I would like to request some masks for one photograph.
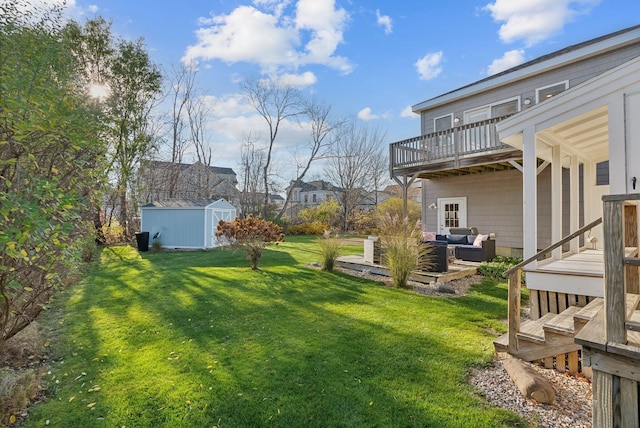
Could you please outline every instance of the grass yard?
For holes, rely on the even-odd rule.
[[[462,298],[436,298],[417,295],[409,291],[384,287],[370,281],[304,267],[321,257],[312,237],[295,238],[266,250],[257,272],[250,269],[241,254],[224,251],[138,253],[133,247],[113,247],[102,250],[99,262],[83,282],[60,295],[42,322],[55,327],[50,339],[55,359],[47,379],[49,398],[31,410],[25,426],[86,427],[257,427],[264,426],[303,427],[467,427],[528,426],[513,413],[489,407],[465,381],[470,368],[488,363],[493,354],[491,330],[505,331],[506,285],[487,280]],[[362,252],[362,246],[346,246],[348,252]]]

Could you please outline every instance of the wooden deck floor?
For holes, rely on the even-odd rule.
[[[530,269],[534,271],[554,272],[568,274],[576,274],[602,277],[604,273],[604,255],[603,250],[598,250],[586,249],[577,254],[571,254],[559,260],[546,260],[539,263],[537,269]]]
[[[438,282],[442,283],[461,278],[477,274],[477,269],[480,263],[455,260],[455,262],[449,264],[449,270],[444,273],[416,271],[411,275],[410,279],[419,282],[428,284]],[[390,277],[390,272],[386,267],[378,264],[373,264],[365,261],[363,255],[340,256],[336,261],[336,265],[343,268],[361,271],[368,271],[373,274]]]

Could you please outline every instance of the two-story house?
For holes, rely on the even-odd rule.
[[[288,194],[291,189],[291,195],[287,211],[291,216],[295,215],[302,209],[312,206],[316,206],[330,199],[340,200],[339,196],[342,190],[334,185],[323,180],[315,180],[309,182],[299,181],[292,190],[291,187],[295,184],[292,180],[289,186],[285,189]]]
[[[200,162],[190,164],[155,161],[143,161],[139,169],[138,180],[142,202],[146,203],[176,198],[183,199],[224,199],[239,207],[240,192],[236,187],[238,183],[236,173],[230,168],[204,165]]]
[[[420,136],[390,144],[391,172],[396,181],[406,186],[418,179],[422,181],[422,222],[428,230],[443,233],[450,227],[474,226],[484,233],[494,232],[498,254],[520,256],[523,248],[523,201],[522,150],[500,142],[495,125],[506,117],[526,110],[640,55],[640,25],[562,49],[489,77],[416,104],[412,110],[420,116]],[[551,243],[553,225],[551,220],[552,182],[551,162],[538,158],[537,219],[538,247],[543,248]],[[597,184],[591,191],[595,195],[608,193],[608,169],[607,158],[599,162],[583,162],[578,166],[582,184],[586,180]],[[564,206],[561,234],[570,230],[568,187],[571,173],[569,167],[560,170],[565,189],[562,199]],[[596,208],[582,206],[579,214],[581,221],[587,221],[586,215],[593,218]],[[601,228],[592,231],[602,243]]]
[[[405,186],[421,179],[423,220],[429,230],[442,231],[455,226],[474,226],[494,233],[503,253],[514,254],[523,248],[524,262],[505,273],[509,276],[508,333],[494,342],[496,348],[530,361],[543,361],[546,367],[574,372],[589,366],[593,371],[594,397],[594,426],[640,426],[637,366],[640,362],[640,259],[638,255],[640,228],[640,97],[640,26],[635,26],[566,48],[413,106],[421,116],[421,136],[391,144],[391,166],[394,179]],[[520,269],[524,270],[529,291],[531,319],[520,321]]]

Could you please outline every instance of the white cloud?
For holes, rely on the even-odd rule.
[[[300,74],[296,74],[286,73],[278,77],[277,81],[285,85],[299,87],[305,87],[314,85],[317,81],[317,78],[315,74],[309,71]]]
[[[183,58],[184,63],[194,60],[212,60],[217,59],[228,63],[247,62],[259,64],[264,72],[273,72],[280,69],[295,70],[302,65],[315,64],[325,65],[345,73],[352,71],[352,66],[346,58],[335,55],[337,48],[343,41],[343,31],[349,17],[344,9],[336,8],[333,0],[299,0],[293,12],[288,15],[284,14],[289,1],[263,0],[255,0],[253,6],[239,6],[227,15],[215,15],[209,19],[202,19],[199,23],[203,26],[196,31],[197,42],[187,48]]]
[[[392,117],[392,114],[388,112],[378,114],[374,114],[370,107],[365,107],[357,113],[357,117],[361,120],[366,121],[370,121],[380,119],[388,119]]]
[[[378,119],[380,117],[377,115],[372,113],[372,109],[368,107],[366,107],[358,112],[357,115],[358,118],[364,121],[369,121]]]
[[[246,98],[244,94],[238,93],[233,94],[226,94],[220,97],[217,97],[213,95],[207,95],[202,97],[204,102],[208,107],[213,117],[235,117],[255,113],[255,109],[250,104],[246,102]]]
[[[385,34],[391,34],[393,31],[393,24],[392,20],[389,16],[385,15],[381,15],[379,10],[376,10],[377,21],[378,25],[382,26],[385,30]]]
[[[430,53],[426,55],[420,59],[414,64],[416,67],[421,80],[429,80],[434,78],[438,76],[442,71],[441,63],[443,58],[443,53],[444,52],[440,51],[435,53]]]
[[[407,105],[402,111],[400,115],[401,117],[415,119],[419,118],[419,115],[413,112],[412,107],[411,105]]]
[[[594,6],[598,4],[600,0],[497,0],[486,5],[484,9],[489,11],[496,22],[503,22],[499,30],[500,39],[505,43],[511,43],[522,39],[527,46],[531,46],[560,32],[566,23],[572,21],[576,16],[589,13]]]
[[[505,52],[502,58],[496,59],[489,65],[487,73],[488,75],[492,75],[516,66],[521,64],[525,61],[524,50],[518,49]]]

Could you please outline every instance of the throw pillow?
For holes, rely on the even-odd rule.
[[[428,241],[436,240],[436,236],[435,232],[423,232],[422,234],[423,240]]]
[[[479,234],[475,237],[477,238],[474,240],[473,246],[478,247],[482,247],[482,241],[484,241],[488,239],[488,235],[486,234]]]

